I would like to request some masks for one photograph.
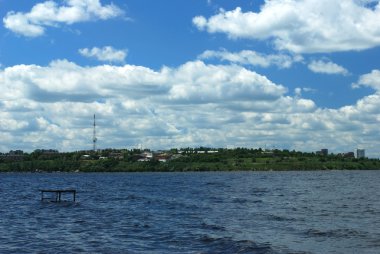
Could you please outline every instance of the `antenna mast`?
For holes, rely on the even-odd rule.
[[[96,120],[95,115],[94,113],[93,130],[93,151],[96,152],[96,144],[97,140],[96,135]]]

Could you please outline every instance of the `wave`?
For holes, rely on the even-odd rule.
[[[200,240],[203,246],[203,250],[199,253],[240,253],[244,254],[245,253],[266,254],[271,253],[269,254],[278,253],[268,244],[258,244],[252,241],[248,240],[235,240],[231,238],[227,237],[219,238],[215,238],[208,236],[203,236]]]
[[[347,238],[359,238],[357,237],[363,238],[367,237],[366,233],[365,232],[361,232],[353,229],[340,229],[326,230],[310,229],[305,232],[306,235],[313,237],[320,237]]]
[[[265,216],[268,221],[276,221],[280,222],[284,221],[285,222],[289,222],[296,221],[296,219],[291,217],[285,216],[276,215],[272,214],[266,214]]]
[[[226,231],[226,228],[222,226],[213,224],[208,224],[204,222],[201,224],[201,228],[203,229],[217,231]]]

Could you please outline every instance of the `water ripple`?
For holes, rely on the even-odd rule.
[[[378,219],[380,212],[380,201],[374,193],[380,193],[380,172],[372,171],[344,172],[291,172],[167,173],[108,174],[104,173],[82,174],[0,174],[0,253],[271,253],[380,253],[380,223]],[[60,203],[40,202],[40,188],[77,188],[77,202],[64,202]]]

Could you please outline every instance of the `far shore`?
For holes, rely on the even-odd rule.
[[[380,160],[363,157],[355,158],[354,153],[336,154],[329,154],[325,151],[313,153],[283,150],[270,150],[239,148],[234,149],[188,148],[180,150],[176,149],[154,152],[147,150],[108,149],[99,151],[80,151],[68,153],[60,153],[54,150],[37,150],[31,154],[19,152],[11,154],[2,154],[0,158],[0,172],[29,172],[33,173],[54,172],[166,172],[240,171],[287,171],[350,170],[380,170]]]

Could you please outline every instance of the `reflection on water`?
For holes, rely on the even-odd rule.
[[[250,172],[214,173],[128,173],[54,174],[0,174],[0,253],[199,253],[380,253],[380,184],[380,171],[333,171],[329,172]],[[41,202],[38,189],[77,189],[77,203],[65,202],[59,203]]]

